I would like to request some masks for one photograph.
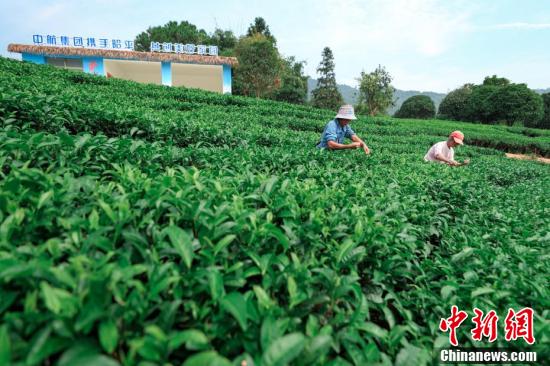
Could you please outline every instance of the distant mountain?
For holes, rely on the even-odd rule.
[[[344,84],[337,84],[338,88],[344,99],[345,103],[356,105],[359,94],[358,89]],[[308,100],[312,99],[311,98],[311,92],[315,89],[317,85],[317,79],[308,78]]]
[[[437,109],[446,94],[442,93],[432,92],[423,92],[411,90],[407,91],[396,89],[394,94],[395,106],[388,109],[388,114],[393,115],[400,107],[403,102],[411,96],[420,95],[426,95],[432,99]],[[343,97],[345,103],[356,105],[359,94],[359,89],[343,84],[337,84],[339,90]],[[317,85],[317,79],[308,78],[308,100],[311,100],[311,92]],[[550,88],[545,89],[534,89],[534,91],[540,94],[550,93]]]
[[[395,106],[391,107],[388,112],[391,116],[398,110],[403,102],[410,97],[416,95],[427,95],[433,100],[436,107],[437,108],[445,96],[447,94],[432,92],[407,91],[396,89],[394,94]],[[343,84],[337,84],[339,90],[343,97],[343,98],[346,103],[356,105],[359,94],[359,89]],[[308,100],[311,99],[311,92],[317,85],[317,80],[308,77]]]

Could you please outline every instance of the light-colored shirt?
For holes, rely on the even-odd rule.
[[[321,137],[320,143],[317,146],[317,148],[328,148],[328,141],[334,141],[340,144],[343,144],[345,138],[351,138],[355,133],[349,125],[349,124],[343,127],[340,124],[337,119],[331,120],[333,121],[328,122]]]
[[[435,158],[439,154],[448,160],[453,161],[454,159],[454,149],[447,146],[447,141],[442,141],[433,145],[429,150],[424,157],[424,161],[440,161]]]

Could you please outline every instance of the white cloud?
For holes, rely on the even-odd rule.
[[[507,29],[520,30],[527,30],[546,29],[550,29],[550,23],[536,23],[516,22],[506,23],[493,25],[485,27],[485,29],[494,30],[503,30]],[[483,27],[480,29],[484,29]]]
[[[51,21],[51,19],[59,16],[63,14],[68,9],[68,4],[64,2],[59,2],[48,5],[34,13],[34,17],[36,21],[46,22]]]
[[[455,38],[462,32],[469,28],[466,11],[455,12],[447,4],[436,0],[396,0],[392,1],[376,0],[363,1],[357,0],[327,0],[325,4],[327,11],[335,21],[330,33],[330,43],[367,50],[371,49],[383,52],[416,54],[429,57],[442,54],[452,45]]]
[[[39,15],[42,19],[47,18],[58,15],[60,13],[65,9],[65,4],[61,3],[57,3],[46,7],[46,8],[41,11]]]
[[[443,65],[431,68],[423,68],[412,73],[406,66],[397,66],[392,69],[392,75],[394,78],[394,87],[403,90],[434,91],[439,92],[448,92],[468,82],[479,83],[483,78],[483,72],[464,69],[464,68],[451,65]]]
[[[287,54],[296,54],[300,60],[305,54],[308,62],[305,71],[315,78],[322,48],[328,46],[332,49],[335,59],[337,81],[353,86],[357,85],[356,79],[362,70],[370,72],[380,64],[385,66],[400,88],[446,91],[449,84],[454,85],[456,81],[451,81],[452,74],[437,73],[434,66],[427,68],[426,65],[445,63],[441,60],[465,38],[470,35],[471,25],[471,15],[478,8],[459,0],[452,3],[440,0],[326,0],[318,2],[307,18],[316,20],[310,21],[306,30],[299,33],[283,30],[276,33]]]

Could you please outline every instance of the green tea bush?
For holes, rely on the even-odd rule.
[[[500,150],[550,153],[550,136],[542,131],[444,121],[403,121],[390,118],[360,118],[352,124],[373,150],[369,157],[357,151],[329,152],[313,148],[325,123],[334,117],[334,112],[269,101],[219,95],[198,90],[162,87],[84,76],[53,68],[0,59],[0,365],[240,365],[244,359],[248,365],[393,365],[433,365],[433,350],[449,346],[448,335],[437,330],[441,317],[448,317],[451,304],[471,314],[474,307],[504,315],[509,308],[533,307],[536,343],[528,349],[538,351],[540,360],[548,357],[548,247],[550,227],[549,166],[534,162],[507,160]],[[426,149],[457,128],[466,134],[466,146],[458,150],[456,156],[473,159],[469,166],[457,169],[421,161]],[[499,339],[492,345],[525,350],[524,341],[506,342],[499,322]],[[457,331],[461,346],[476,346],[466,325]]]

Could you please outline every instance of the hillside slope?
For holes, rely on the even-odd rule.
[[[10,364],[107,365],[202,364],[295,365],[425,365],[433,363],[433,350],[449,346],[449,335],[438,330],[441,318],[448,318],[453,304],[473,317],[473,308],[494,309],[503,320],[509,308],[533,307],[536,342],[529,350],[538,350],[540,359],[548,359],[549,339],[541,334],[547,326],[549,214],[550,167],[536,162],[507,160],[499,150],[474,146],[472,142],[501,149],[550,152],[549,132],[449,122],[359,118],[352,126],[373,150],[369,157],[358,150],[333,152],[314,149],[321,131],[334,112],[248,98],[227,96],[196,90],[148,85],[98,77],[0,58],[0,346],[0,361]],[[471,158],[471,165],[457,169],[421,161],[427,148],[456,128],[465,131],[467,145],[457,150],[458,159]],[[469,320],[459,329],[458,338],[463,348],[490,344],[472,341]],[[526,350],[523,339],[506,343],[500,322],[496,347]]]

